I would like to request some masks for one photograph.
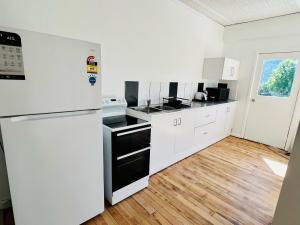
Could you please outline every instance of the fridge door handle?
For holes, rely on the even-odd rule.
[[[11,119],[12,122],[20,122],[36,120],[54,119],[57,118],[69,117],[82,116],[87,115],[96,114],[98,110],[87,110],[83,111],[68,112],[56,113],[51,113],[34,115],[30,115],[13,117]]]

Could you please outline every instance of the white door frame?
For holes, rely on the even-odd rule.
[[[252,71],[252,75],[250,83],[251,84],[248,90],[246,107],[246,111],[243,122],[242,133],[242,138],[245,138],[246,129],[248,120],[251,103],[251,94],[255,85],[255,77],[257,73],[259,60],[260,55],[265,54],[274,54],[295,53],[300,53],[300,50],[296,51],[288,51],[268,52],[260,52],[256,51],[255,53],[256,57],[254,67]],[[293,147],[294,138],[296,134],[298,126],[300,119],[300,110],[296,111],[297,108],[300,108],[300,88],[299,88],[296,99],[296,104],[295,102],[292,118],[289,126],[289,130],[284,150],[289,151],[291,151],[292,145]]]

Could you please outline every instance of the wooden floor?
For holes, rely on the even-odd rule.
[[[89,221],[83,225],[127,225],[131,224],[138,225],[154,225],[158,224],[169,225],[195,224],[200,225],[236,225],[240,224],[249,225],[270,225],[272,220],[282,183],[283,178],[275,174],[265,161],[287,164],[288,158],[279,151],[266,146],[232,137],[230,137],[182,161],[151,177],[149,187],[131,197],[112,207],[111,206],[101,215]]]
[[[171,224],[224,225],[231,224],[236,225],[240,224],[249,225],[267,225],[271,224],[283,179],[272,171],[265,161],[266,160],[287,164],[288,158],[279,152],[266,146],[232,137],[230,137],[182,161],[151,177],[149,187],[116,205],[107,209],[103,214],[91,220],[83,225],[126,225],[133,224],[140,225]]]

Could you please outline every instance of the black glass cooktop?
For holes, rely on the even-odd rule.
[[[116,129],[114,128],[119,128],[129,126],[140,124],[147,123],[147,121],[130,116],[126,115],[118,115],[120,116],[104,117],[103,120],[103,124],[111,128]]]

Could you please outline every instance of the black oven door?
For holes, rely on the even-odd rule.
[[[150,148],[151,129],[151,125],[146,125],[141,127],[114,132],[112,138],[112,186],[113,192],[122,188],[144,177],[149,175]]]
[[[128,129],[116,132],[113,132],[112,141],[112,150],[113,158],[117,159],[115,158],[125,155],[150,146],[151,131],[151,127],[150,125],[146,125],[141,127]]]
[[[121,157],[118,158],[114,164],[113,169],[113,173],[112,186],[113,192],[118,190],[136,181],[149,175],[149,171],[150,151],[150,147],[148,147],[148,148],[140,150],[139,152],[132,155]]]

